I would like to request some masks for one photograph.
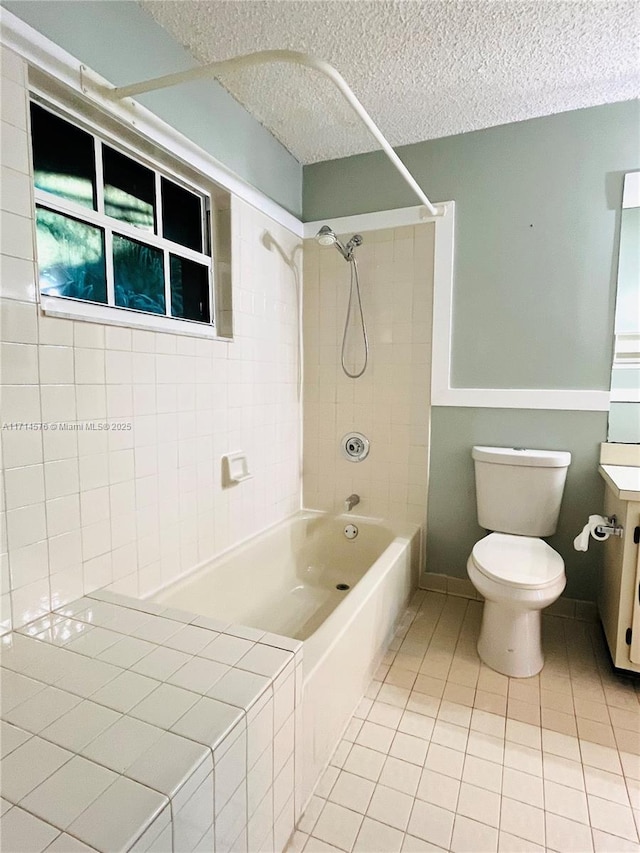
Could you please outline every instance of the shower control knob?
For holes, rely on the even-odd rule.
[[[357,433],[347,433],[341,440],[341,447],[343,455],[349,462],[359,462],[364,460],[368,455],[370,447],[370,442],[363,434]]]

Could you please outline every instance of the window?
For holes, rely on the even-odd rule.
[[[209,218],[211,195],[158,169],[148,162],[32,101],[31,122],[36,211],[36,231],[40,292],[42,297],[56,297],[213,326],[213,264]]]

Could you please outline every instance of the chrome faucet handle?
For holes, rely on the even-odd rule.
[[[349,496],[345,501],[345,510],[348,512],[360,502],[360,496],[354,493]]]

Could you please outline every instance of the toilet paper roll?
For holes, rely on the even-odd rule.
[[[604,541],[609,538],[610,533],[598,533],[596,530],[597,526],[609,524],[607,520],[603,515],[591,515],[580,533],[574,540],[574,549],[580,551],[587,551],[589,543],[589,538],[591,537],[598,541]]]

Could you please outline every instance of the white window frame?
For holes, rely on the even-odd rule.
[[[36,240],[36,272],[38,280],[38,301],[44,313],[55,317],[176,333],[198,337],[216,338],[215,262],[211,212],[212,196],[208,190],[167,167],[165,161],[161,166],[147,155],[143,155],[128,142],[124,142],[94,122],[78,115],[72,110],[33,89],[30,93],[30,101],[90,135],[93,139],[96,170],[96,210],[36,188],[33,174],[34,222],[34,238],[37,206],[68,216],[103,230],[105,237],[105,259],[108,303],[91,302],[70,297],[45,295],[40,290]],[[165,286],[165,315],[114,305],[113,268],[111,249],[113,233],[163,251]],[[152,171],[155,176],[157,234],[104,214],[104,188],[102,178],[102,145],[106,145]],[[198,252],[161,236],[162,232],[162,204],[161,181],[162,176],[201,198],[203,252]],[[207,268],[210,312],[210,323],[172,316],[169,271],[169,258],[171,254],[195,262]]]

